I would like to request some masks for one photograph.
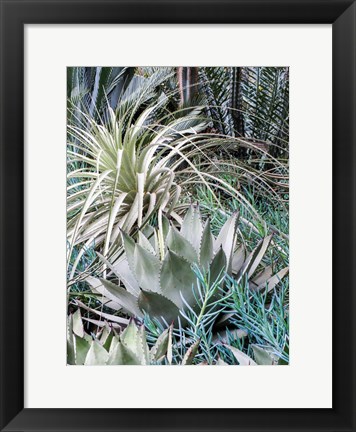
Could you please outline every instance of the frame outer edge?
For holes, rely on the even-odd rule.
[[[355,229],[356,213],[356,62],[356,3],[354,3],[336,20],[333,27],[333,183],[333,270],[333,287],[333,407],[342,418],[346,430],[355,431],[356,425],[356,344],[355,338],[356,320],[355,316],[356,308],[355,262],[356,256],[356,233]],[[338,322],[342,319],[342,329],[348,329],[348,334],[340,335]],[[335,370],[339,371],[335,378]]]
[[[23,111],[18,108],[23,106],[23,57],[19,60],[19,53],[23,54],[23,24],[15,10],[10,8],[8,3],[1,2],[1,121],[0,191],[1,197],[0,228],[1,239],[0,244],[0,309],[1,336],[0,371],[1,384],[0,389],[0,429],[23,410],[24,382],[24,344],[24,240],[23,213],[24,209],[23,160],[24,119]],[[16,86],[7,85],[16,82]]]

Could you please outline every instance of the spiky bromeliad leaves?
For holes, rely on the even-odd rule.
[[[69,183],[68,188],[67,209],[68,267],[74,246],[81,245],[81,250],[72,268],[70,278],[73,277],[82,253],[89,247],[102,245],[102,251],[105,256],[119,235],[120,229],[130,232],[133,227],[140,227],[149,217],[160,209],[165,213],[174,215],[174,209],[180,195],[181,187],[176,181],[176,171],[180,164],[177,157],[184,148],[191,145],[185,134],[194,125],[195,131],[199,131],[202,124],[195,114],[171,122],[165,126],[152,124],[152,115],[159,106],[160,101],[144,110],[135,121],[133,117],[134,109],[127,112],[119,111],[118,118],[112,109],[108,107],[109,121],[104,127],[87,115],[87,126],[83,128],[68,125],[69,135],[73,141],[68,152],[68,163],[71,167],[75,164],[79,164],[79,169],[69,169],[67,177]]]
[[[72,365],[157,365],[164,363],[172,364],[172,325],[161,333],[153,346],[149,349],[144,326],[137,326],[133,320],[130,320],[125,330],[117,331],[106,323],[103,323],[103,327],[98,334],[91,336],[85,332],[81,316],[80,308],[73,315],[68,316],[67,339],[67,364]],[[199,340],[190,346],[185,355],[181,364],[186,365],[192,364],[194,358],[198,348]]]
[[[198,267],[200,272],[208,274],[210,284],[216,284],[215,299],[219,294],[219,287],[223,287],[222,279],[226,273],[233,275],[238,281],[248,278],[250,290],[272,289],[288,271],[288,267],[273,275],[271,267],[262,265],[262,259],[271,241],[271,236],[264,238],[251,253],[247,254],[243,244],[237,245],[238,213],[233,214],[226,222],[216,239],[212,234],[209,221],[203,224],[198,207],[191,206],[186,214],[179,230],[162,217],[158,231],[148,225],[138,236],[137,242],[127,235],[123,234],[124,252],[117,262],[112,264],[102,256],[100,257],[126,288],[108,280],[90,277],[86,278],[94,293],[102,295],[101,301],[107,306],[115,310],[122,309],[132,316],[143,318],[145,313],[152,317],[162,319],[168,323],[178,320],[179,312],[190,308],[196,310],[199,306],[197,280],[194,266]]]

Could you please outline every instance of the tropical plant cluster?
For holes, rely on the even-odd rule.
[[[71,67],[67,76],[67,364],[76,365],[285,365],[289,362],[289,69],[284,67]]]

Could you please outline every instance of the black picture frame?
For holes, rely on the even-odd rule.
[[[188,2],[181,0],[88,0],[55,0],[1,0],[1,164],[0,275],[1,279],[0,302],[1,312],[0,427],[2,431],[186,431],[348,431],[356,431],[356,415],[355,296],[355,187],[356,149],[355,145],[356,29],[356,6],[353,0],[194,0]],[[331,409],[136,409],[24,409],[24,147],[24,25],[30,23],[42,24],[63,23],[220,23],[332,23],[333,73],[333,188],[333,318],[333,404]],[[323,362],[322,358],[310,361]]]

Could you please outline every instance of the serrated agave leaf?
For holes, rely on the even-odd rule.
[[[130,318],[130,323],[120,335],[120,341],[130,349],[131,351],[136,352],[137,344],[138,333],[138,329],[133,320],[131,319]]]
[[[74,339],[74,335],[72,334],[71,336],[67,338],[67,364],[70,365],[74,365],[76,364],[75,359],[75,354]]]
[[[137,298],[131,294],[123,288],[111,282],[104,279],[99,279],[103,287],[101,288],[97,288],[98,291],[106,297],[118,303],[127,311],[132,315],[140,318],[144,318],[137,304]]]
[[[232,260],[232,271],[234,274],[238,274],[242,267],[246,259],[246,250],[243,244],[238,249],[234,252]]]
[[[182,365],[191,365],[193,362],[194,358],[197,353],[200,342],[200,340],[198,340],[192,345],[190,347],[185,354],[183,359],[182,361]]]
[[[73,333],[82,338],[84,337],[84,329],[81,314],[79,307],[74,314],[72,316],[73,329]]]
[[[141,231],[139,231],[138,234],[138,244],[148,252],[152,254],[153,255],[157,255],[153,245]],[[154,239],[154,230],[151,235],[152,235]]]
[[[105,349],[97,340],[93,340],[86,356],[84,364],[87,366],[100,365],[105,365],[108,359],[109,355],[107,351]]]
[[[110,347],[109,352],[108,350],[109,354],[109,358],[110,357],[117,344],[120,342],[120,337],[115,334],[113,337]]]
[[[174,303],[180,309],[184,309],[184,304],[181,297],[181,293],[188,304],[194,304],[195,302],[194,296],[192,288],[196,286],[196,277],[193,271],[192,271],[190,263],[170,250],[168,250],[162,265],[160,278],[161,286],[161,292]]]
[[[190,242],[186,239],[177,231],[175,227],[171,226],[166,240],[166,245],[168,249],[172,251],[179,256],[184,258],[191,263],[198,263],[198,256],[196,251]]]
[[[158,257],[146,251],[143,247],[138,244],[135,245],[134,259],[134,263],[135,275],[141,288],[146,291],[160,292],[160,284],[159,277],[160,273],[161,263]]]
[[[138,352],[142,352],[142,356],[141,360],[143,365],[148,365],[150,362],[149,352],[149,348],[147,342],[147,338],[145,329],[144,325],[141,325],[139,329],[137,342],[138,344]]]
[[[138,304],[141,310],[146,312],[150,317],[154,317],[159,318],[163,317],[166,322],[172,322],[177,318],[179,314],[179,310],[177,306],[169,299],[160,294],[152,292],[142,290],[138,298]]]
[[[166,356],[169,344],[170,334],[170,327],[163,332],[161,334],[158,338],[155,344],[151,349],[150,354],[151,360],[156,361],[160,361]]]
[[[134,273],[134,259],[135,243],[133,239],[128,235],[125,232],[121,231],[122,239],[124,246],[127,261],[132,272]]]
[[[195,249],[198,254],[202,235],[203,231],[203,227],[198,206],[193,206],[191,205],[188,210],[183,220],[180,233],[185,238],[192,244]]]
[[[132,294],[137,296],[140,291],[139,284],[134,276],[126,258],[126,254],[124,257],[120,257],[119,260],[112,264],[103,256],[101,254],[97,253],[100,259],[123,283],[128,292]]]
[[[274,365],[274,361],[273,359],[267,351],[256,345],[251,345],[257,365]]]
[[[91,344],[83,338],[79,337],[76,335],[74,335],[75,345],[75,358],[76,356],[75,364],[78,365],[84,365],[85,360],[88,352],[90,348]]]
[[[239,363],[239,365],[244,366],[253,365],[257,365],[254,360],[253,360],[248,356],[244,353],[238,349],[229,345],[224,344],[233,354],[236,359]]]
[[[205,225],[202,236],[201,240],[200,249],[200,264],[203,269],[208,270],[209,266],[210,263],[213,257],[214,238],[211,232],[210,222],[209,218]]]
[[[214,252],[216,253],[221,246],[225,253],[227,261],[227,268],[230,274],[232,263],[232,255],[235,245],[236,239],[236,235],[239,213],[235,212],[232,216],[229,217],[221,229],[217,238],[214,245]]]
[[[114,347],[109,356],[107,361],[107,365],[141,365],[140,361],[136,354],[121,342],[117,342]]]
[[[267,287],[267,292],[269,292],[274,289],[275,286],[287,275],[289,271],[289,267],[286,267],[273,276],[263,283],[257,287],[258,292],[259,291]]]
[[[158,255],[159,251],[157,244],[156,245],[157,239],[157,235],[155,229],[150,225],[145,225],[141,232],[142,232],[143,236],[148,240],[154,250],[156,255]]]
[[[257,268],[261,261],[272,239],[272,235],[270,235],[261,240],[255,249],[251,253],[246,260],[241,270],[239,275],[239,279],[247,273],[249,279]]]
[[[225,273],[227,270],[227,261],[225,253],[222,248],[220,248],[210,265],[210,284],[213,285],[213,284],[218,282],[224,277]]]

